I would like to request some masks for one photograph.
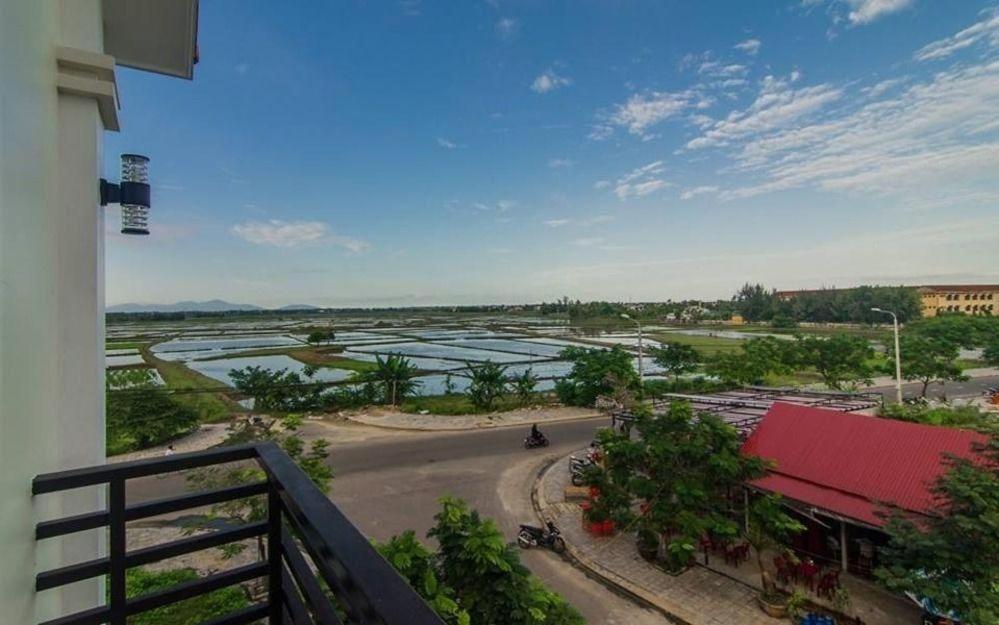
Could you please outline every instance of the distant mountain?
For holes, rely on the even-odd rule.
[[[242,311],[265,310],[258,306],[246,304],[236,304],[216,299],[202,302],[192,301],[184,301],[171,304],[144,304],[130,303],[108,306],[105,312],[114,313],[126,313],[149,312],[167,313],[182,312],[209,312]]]
[[[291,311],[305,311],[318,310],[321,308],[319,307],[307,304],[288,304],[290,305],[282,306],[276,310]]]

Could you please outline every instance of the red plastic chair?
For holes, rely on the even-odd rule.
[[[799,564],[798,571],[801,578],[804,584],[807,585],[810,591],[815,591],[815,578],[819,568],[811,559],[805,559]]]

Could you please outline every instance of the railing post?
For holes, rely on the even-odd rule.
[[[121,477],[113,477],[109,484],[109,557],[110,563],[109,586],[109,593],[110,625],[126,625],[126,572],[125,559],[127,547],[126,540],[125,501],[125,480]]]
[[[282,625],[283,617],[283,599],[281,586],[283,566],[281,549],[282,525],[281,500],[277,484],[273,479],[269,479],[268,498],[268,532],[267,536],[268,580],[268,596],[269,612],[268,621],[269,625]]]

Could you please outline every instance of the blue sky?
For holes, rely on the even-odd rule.
[[[566,295],[579,299],[645,300],[727,297],[744,281],[760,281],[778,288],[999,280],[999,7],[991,2],[911,0],[789,0],[769,2],[594,1],[363,1],[274,3],[206,0],[200,4],[200,58],[193,83],[120,68],[122,133],[106,135],[105,173],[115,176],[120,151],[150,155],[154,200],[149,238],[119,236],[117,211],[108,210],[107,303],[219,298],[268,306],[296,303],[345,306],[542,301]]]

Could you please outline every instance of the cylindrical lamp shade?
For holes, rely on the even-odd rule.
[[[122,234],[143,235],[148,235],[148,214],[150,206],[149,197],[148,157],[134,154],[121,154],[121,230]]]

